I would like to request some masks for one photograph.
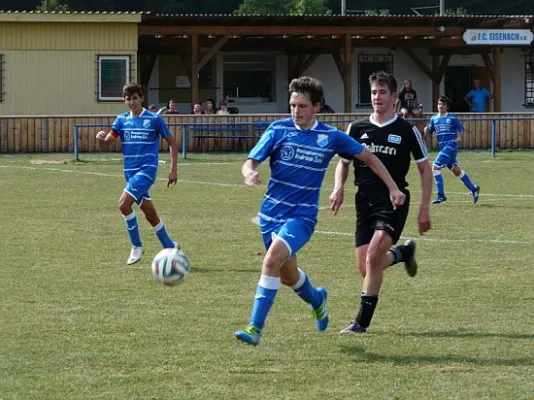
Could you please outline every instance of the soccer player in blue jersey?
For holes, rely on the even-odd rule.
[[[269,158],[271,173],[268,185],[259,214],[261,232],[266,249],[249,324],[244,330],[234,333],[238,340],[254,345],[259,343],[266,318],[278,292],[281,283],[292,288],[311,308],[319,331],[324,331],[329,323],[326,309],[327,291],[322,287],[315,288],[306,274],[298,267],[296,253],[311,239],[317,220],[319,198],[322,182],[330,161],[335,154],[342,154],[346,157],[362,159],[383,181],[389,190],[390,200],[396,208],[404,203],[405,197],[380,161],[359,143],[341,131],[317,121],[316,116],[320,109],[323,96],[323,85],[317,80],[307,76],[292,80],[289,86],[291,118],[272,122],[250,153],[242,168],[242,172],[246,184],[254,187],[261,183],[257,169],[260,163]]]
[[[433,174],[437,190],[437,196],[431,203],[438,204],[447,200],[445,193],[443,177],[441,171],[445,167],[451,170],[455,176],[459,177],[467,188],[470,190],[475,205],[479,198],[480,187],[472,182],[468,174],[461,169],[457,160],[458,148],[458,143],[462,141],[463,126],[456,116],[448,113],[448,108],[452,101],[447,96],[441,96],[438,100],[438,114],[431,117],[429,125],[424,130],[425,135],[434,133],[437,139],[440,152],[433,163]]]
[[[130,111],[117,116],[109,133],[102,131],[98,132],[96,136],[101,150],[108,150],[111,143],[119,137],[121,141],[124,163],[124,174],[127,183],[119,200],[119,208],[125,220],[127,230],[132,247],[127,262],[128,266],[139,261],[143,253],[143,246],[140,236],[136,215],[132,207],[134,203],[138,205],[153,228],[154,232],[164,248],[178,247],[178,244],[171,239],[157,213],[149,194],[149,189],[155,181],[157,176],[159,144],[161,136],[169,145],[171,160],[171,167],[168,179],[168,185],[177,183],[177,145],[161,115],[144,109],[142,105],[143,95],[140,85],[133,83],[126,85],[123,90],[124,101]]]

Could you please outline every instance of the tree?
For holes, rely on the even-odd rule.
[[[41,0],[41,1],[40,5],[36,8],[37,11],[44,12],[50,11],[57,12],[65,12],[69,11],[69,9],[68,5],[62,4],[60,3],[56,0]]]
[[[295,0],[291,13],[295,15],[314,14],[330,14],[333,12],[326,5],[324,0]]]
[[[275,14],[293,15],[316,14],[331,14],[332,12],[326,5],[324,0],[245,0],[237,9],[234,13],[239,14],[258,14],[262,15]]]

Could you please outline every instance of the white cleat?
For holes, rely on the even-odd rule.
[[[126,264],[131,265],[137,263],[141,258],[144,252],[144,248],[143,246],[139,247],[133,246],[132,247],[129,257]]]

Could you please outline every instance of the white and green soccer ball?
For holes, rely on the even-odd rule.
[[[168,286],[173,286],[182,282],[190,272],[190,266],[188,258],[182,251],[175,248],[167,248],[162,250],[154,257],[151,268],[154,279]]]

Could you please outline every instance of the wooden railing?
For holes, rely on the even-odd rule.
[[[80,153],[99,151],[94,136],[99,129],[108,130],[110,124],[114,121],[114,116],[13,116],[9,117],[0,117],[0,153],[37,152],[74,152],[75,127],[78,127],[78,148]],[[461,147],[467,149],[490,149],[492,139],[492,132],[494,129],[496,148],[505,149],[534,148],[534,114],[520,113],[503,113],[489,114],[457,114],[466,128],[466,133]],[[240,126],[249,126],[251,136],[255,134],[253,122],[264,121],[268,122],[287,117],[287,115],[260,114],[260,115],[203,116],[181,115],[165,117],[178,143],[178,147],[182,148],[183,130],[187,131],[187,151],[199,151],[199,142],[190,138],[208,124],[231,124],[224,128],[209,128],[210,135],[219,135],[223,138],[235,123],[248,123]],[[321,114],[320,119],[345,131],[349,121],[366,117],[368,114]],[[228,140],[212,140],[202,150],[207,151],[215,151],[236,150]],[[246,150],[253,145],[254,139],[240,144],[239,150]],[[413,122],[422,130],[429,116],[422,120]],[[190,125],[195,123],[205,124],[193,130]],[[427,140],[429,147],[434,147],[433,143]],[[112,150],[120,150],[119,143]],[[161,150],[167,149],[165,142]]]

